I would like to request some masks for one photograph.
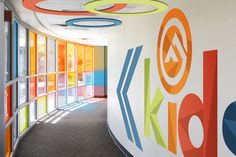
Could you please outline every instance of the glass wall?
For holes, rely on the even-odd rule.
[[[90,97],[93,97],[93,79],[94,67],[93,60],[94,49],[93,47],[51,38],[27,29],[21,25],[13,18],[5,22],[5,29],[4,38],[5,50],[4,52],[6,64],[5,69],[5,99],[4,103],[5,107],[5,111],[6,137],[5,146],[6,157],[10,157],[14,151],[16,145],[22,135],[33,125],[40,119],[62,106]]]
[[[47,71],[48,73],[52,73],[56,72],[56,41],[52,39],[48,38],[47,39]]]
[[[12,116],[12,86],[8,86],[5,92],[5,122],[7,123],[10,119]]]
[[[24,28],[20,26],[19,29],[19,39],[18,43],[19,41],[18,56],[18,77],[25,76],[27,75],[27,61],[28,63],[27,58],[27,30]]]
[[[46,73],[46,37],[39,35],[37,35],[37,54],[38,54],[37,58],[38,62],[37,61],[38,65],[38,73]]]
[[[78,85],[83,85],[84,83],[83,77],[84,67],[84,46],[80,45],[78,45],[77,48],[77,57],[78,55],[77,60],[77,65],[78,69],[77,67],[78,75],[78,80],[77,78],[78,82]]]
[[[5,136],[6,140],[5,138],[6,148],[6,157],[10,157],[11,156],[12,148],[12,126],[9,126],[6,130],[6,134],[5,132],[6,136],[5,134],[6,138]]]
[[[29,34],[29,43],[30,59],[30,75],[33,75],[37,73],[37,41],[36,43],[37,39],[37,34],[32,32],[31,32]]]
[[[24,133],[24,131],[28,128],[29,124],[29,108],[30,107],[26,106],[21,109],[20,110],[20,129],[19,127],[20,134]]]
[[[37,118],[42,118],[47,112],[47,98],[48,97],[44,96],[37,99]]]
[[[36,102],[34,101],[30,103],[29,108],[29,123],[32,124],[36,121],[37,117],[36,119]]]
[[[10,20],[6,21],[5,20],[4,26],[5,24],[4,37],[4,45],[5,45],[4,49],[5,49],[4,51],[6,55],[5,56],[5,78],[6,82],[11,80],[11,72],[12,60],[11,45],[11,25]]]
[[[67,58],[66,51],[67,51],[66,46],[66,42],[60,41],[58,41],[58,71],[61,72],[66,72],[66,56]]]
[[[49,113],[55,110],[56,108],[56,97],[55,93],[51,93],[53,94],[48,95],[47,99],[48,107],[47,109]]]
[[[94,93],[94,56],[94,47],[78,45],[77,48],[78,51],[77,52],[78,55],[77,60],[78,70],[77,68],[78,74],[78,87],[77,91],[78,95],[78,100],[80,100],[86,98],[93,97]]]

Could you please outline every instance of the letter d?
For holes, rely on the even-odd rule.
[[[179,113],[179,119],[178,117],[179,124],[178,126],[180,142],[183,153],[185,157],[217,157],[217,121],[218,123],[217,116],[217,70],[218,72],[217,65],[217,50],[213,50],[215,51],[210,51],[204,52],[203,57],[203,69],[203,104],[198,96],[194,94],[190,94],[185,97],[181,105]],[[203,127],[204,135],[204,139],[202,144],[199,148],[195,148],[192,144],[189,135],[188,128],[190,120],[192,116],[198,116],[201,121]]]

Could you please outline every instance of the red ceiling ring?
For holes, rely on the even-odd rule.
[[[60,15],[71,16],[89,16],[94,15],[96,14],[86,11],[61,11],[46,9],[42,8],[37,6],[37,4],[41,2],[45,1],[47,0],[22,0],[22,3],[24,7],[30,10],[37,12],[48,14]],[[126,4],[116,4],[111,7],[106,9],[101,10],[107,12],[112,12],[120,10],[126,7],[128,5]]]

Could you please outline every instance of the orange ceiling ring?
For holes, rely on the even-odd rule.
[[[42,13],[47,14],[59,15],[70,16],[88,16],[95,15],[97,14],[93,13],[86,11],[61,11],[53,10],[42,8],[36,5],[41,2],[45,1],[47,0],[22,0],[22,3],[24,7],[28,9],[33,11]],[[126,4],[116,4],[111,7],[106,9],[101,10],[101,11],[112,12],[120,10],[126,7],[128,5]]]

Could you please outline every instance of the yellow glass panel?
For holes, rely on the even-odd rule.
[[[86,46],[85,49],[85,71],[87,72],[89,72],[93,71],[93,56],[94,48],[92,47]]]
[[[47,112],[47,97],[46,96],[38,98],[37,103],[37,118],[40,118],[44,116]]]
[[[30,50],[30,75],[36,74],[37,72],[37,66],[36,68],[37,64],[36,65],[37,61],[36,63],[37,60],[37,54],[36,50],[37,46],[37,37],[36,33],[30,32],[29,34],[30,42],[29,40]]]
[[[56,89],[56,74],[48,74],[48,91],[50,92],[51,91],[55,91]]]
[[[72,87],[76,86],[76,73],[75,72],[71,72],[69,73],[68,74],[68,87]]]
[[[68,42],[67,46],[67,50],[68,60],[68,71],[71,72],[75,72],[76,70],[76,62],[75,49],[75,45],[73,44],[69,44]]]

